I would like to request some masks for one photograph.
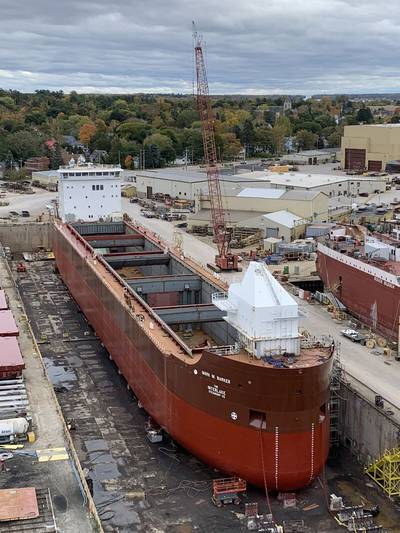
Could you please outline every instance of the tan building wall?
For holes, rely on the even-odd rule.
[[[136,180],[137,196],[144,199],[147,195],[147,191],[151,189],[153,193],[159,193],[168,195],[172,198],[178,197],[179,198],[193,200],[195,192],[193,189],[198,184],[189,182],[179,181],[148,176],[143,176],[138,173]]]
[[[306,224],[301,221],[295,226],[291,228],[283,224],[270,220],[263,216],[259,216],[251,219],[246,220],[243,225],[246,227],[256,227],[262,229],[263,233],[263,238],[268,237],[267,233],[267,229],[270,228],[277,230],[277,234],[273,236],[281,240],[283,239],[286,242],[290,242],[294,240],[305,236]]]
[[[368,168],[368,161],[382,161],[382,170],[384,170],[387,162],[393,160],[400,159],[400,125],[394,124],[385,124],[383,125],[365,125],[345,126],[341,147],[341,163],[343,168],[345,168],[346,160],[346,149],[358,149],[365,150],[365,168]]]
[[[328,196],[322,193],[318,193],[312,200],[293,200],[282,198],[278,199],[254,198],[250,198],[227,196],[223,197],[223,205],[226,210],[268,213],[283,210],[287,210],[302,218],[318,221],[328,221]],[[201,209],[210,209],[210,201],[205,197],[201,197]]]

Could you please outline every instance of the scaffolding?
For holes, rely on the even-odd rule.
[[[339,446],[340,442],[340,436],[341,402],[342,402],[340,394],[341,382],[343,379],[343,369],[340,358],[339,347],[337,346],[335,357],[334,356],[330,387],[330,446]]]
[[[372,478],[385,492],[389,497],[400,496],[400,448],[393,448],[395,449],[385,451],[385,453],[377,460],[372,464],[366,468],[366,474]]]

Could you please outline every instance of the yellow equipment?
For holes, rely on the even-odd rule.
[[[400,448],[395,448],[391,450],[388,450],[378,459],[365,470],[366,474],[372,478],[385,492],[389,497],[400,496]]]

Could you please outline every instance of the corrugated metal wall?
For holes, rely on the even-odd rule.
[[[353,149],[345,148],[345,168],[352,170],[363,170],[366,166],[366,149]]]
[[[111,234],[125,234],[125,226],[123,222],[97,222],[95,223],[78,223],[70,224],[82,235]]]

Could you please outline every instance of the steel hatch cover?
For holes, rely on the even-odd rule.
[[[26,487],[28,488],[0,489],[0,522],[8,521],[25,520],[39,517],[39,511],[37,502],[36,491],[34,487]]]

